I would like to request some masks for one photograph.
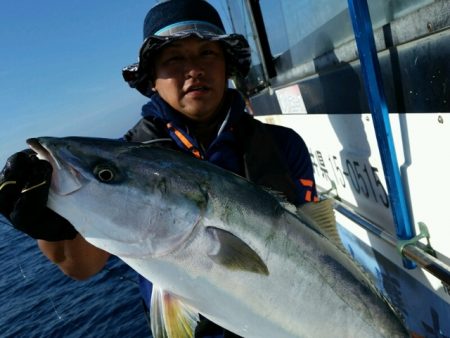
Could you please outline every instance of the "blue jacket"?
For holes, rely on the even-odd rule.
[[[308,150],[302,138],[291,129],[279,126],[264,124],[254,119],[246,112],[244,102],[237,91],[229,89],[227,93],[227,103],[223,111],[221,120],[217,127],[217,136],[210,142],[208,147],[204,149],[196,138],[190,134],[190,123],[181,114],[174,110],[155,93],[151,99],[142,109],[142,119],[123,137],[128,141],[142,142],[158,138],[169,138],[173,140],[176,148],[200,159],[209,161],[221,167],[274,190],[284,193],[289,201],[297,205],[317,200],[312,164]],[[152,288],[151,283],[140,277],[140,288],[145,304],[149,309]]]
[[[189,153],[198,158],[209,161],[223,168],[248,178],[253,181],[258,181],[248,176],[248,166],[254,165],[266,172],[270,165],[274,163],[273,153],[268,153],[267,147],[274,143],[278,157],[277,161],[289,175],[295,185],[294,191],[277,190],[288,195],[290,201],[297,205],[317,200],[312,165],[309,152],[302,138],[291,129],[285,127],[265,124],[253,119],[246,111],[244,102],[236,90],[228,89],[229,107],[225,111],[223,124],[220,126],[217,137],[213,140],[207,149],[202,149],[196,138],[189,134],[189,125],[180,113],[176,112],[155,93],[152,98],[142,109],[142,118],[123,138],[128,141],[143,142],[153,139],[170,137],[176,145],[177,149]],[[248,128],[242,130],[241,126],[250,120],[252,126],[257,123],[258,129],[250,140]],[[264,162],[268,167],[261,166],[261,163],[245,163],[246,151],[258,160]],[[262,126],[264,134],[260,133]]]

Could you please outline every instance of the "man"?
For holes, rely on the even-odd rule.
[[[265,125],[255,120],[246,112],[244,102],[237,91],[227,88],[228,79],[232,76],[245,76],[249,70],[250,58],[248,43],[243,36],[235,34],[226,35],[220,17],[213,7],[203,0],[171,0],[159,4],[150,10],[144,22],[144,41],[139,54],[139,62],[124,69],[124,78],[130,85],[151,98],[142,111],[143,118],[124,136],[124,141],[143,142],[159,138],[169,138],[173,141],[168,146],[190,154],[198,159],[208,161],[276,191],[282,192],[291,203],[299,205],[316,199],[313,171],[308,152],[303,140],[292,130],[282,127]],[[76,279],[86,279],[101,270],[109,258],[109,253],[92,246],[81,237],[69,222],[46,207],[51,171],[50,164],[22,151],[10,157],[0,176],[0,212],[10,219],[14,226],[37,240],[41,251],[66,274]],[[203,318],[196,331],[196,337],[214,336],[219,337],[232,335]],[[146,306],[150,307],[151,283],[141,278],[141,289]]]

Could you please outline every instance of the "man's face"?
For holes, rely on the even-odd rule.
[[[155,64],[155,76],[154,87],[161,97],[173,108],[189,118],[199,121],[207,121],[216,113],[222,102],[224,95],[227,81],[225,59],[223,50],[219,42],[203,40],[195,37],[192,37],[176,41],[163,48],[156,57]]]

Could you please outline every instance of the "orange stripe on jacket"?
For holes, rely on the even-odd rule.
[[[299,179],[300,183],[304,186],[309,187],[313,187],[314,185],[314,181],[309,179]]]
[[[171,123],[168,123],[167,126],[169,129],[173,130],[175,134],[187,149],[191,151],[195,157],[201,159],[202,157],[200,153],[194,146],[180,131],[173,127]]]
[[[305,195],[305,201],[307,202],[311,202],[312,198],[312,192],[308,190]]]

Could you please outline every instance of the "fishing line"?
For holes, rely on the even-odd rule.
[[[19,262],[19,267],[21,271],[23,278],[26,279],[26,276],[23,269],[21,264]]]
[[[52,298],[49,293],[45,290],[44,291],[44,292],[47,297],[51,303],[54,311],[60,321],[62,318],[62,317],[57,310],[56,306]],[[22,264],[19,263],[19,267],[22,275],[24,279],[28,279],[27,278],[24,271],[22,267]],[[17,257],[16,258],[17,260]]]
[[[72,327],[76,330],[79,330],[81,326],[76,324],[73,319],[68,319],[64,316],[59,313],[57,307],[56,302],[53,300],[54,298],[48,291],[44,289],[44,293],[46,297],[50,302],[52,306],[52,308],[58,319],[59,320],[63,320],[64,322],[65,327]],[[29,281],[29,283],[36,284],[36,277],[28,277],[17,256],[14,258],[19,266],[22,276],[24,279]]]
[[[24,281],[28,281],[32,284],[36,284],[32,277],[29,277],[29,274],[26,274],[21,261],[20,261],[16,250],[14,253],[14,259],[16,263],[19,267],[20,273],[21,274]],[[62,317],[59,313],[55,303],[53,300],[52,296],[46,291],[48,290],[44,290],[44,293],[52,305],[53,310],[55,313],[57,318],[61,321]],[[12,226],[8,220],[8,219],[1,218],[0,223],[7,225]],[[9,182],[6,182],[0,186],[0,190],[4,188],[7,184],[5,183],[12,184],[16,184],[16,182],[11,181],[7,181]],[[36,187],[34,187],[29,188],[32,189]],[[12,231],[11,227],[9,229]]]
[[[56,306],[54,302],[46,290],[45,293],[47,297],[50,301],[54,310],[54,311],[56,314],[59,320],[63,319],[62,318],[62,317],[58,312]]]
[[[21,275],[24,281],[28,281],[33,284],[34,283],[33,279],[26,274],[22,264],[17,256],[18,255],[14,255],[14,259],[19,268],[20,272]],[[53,310],[55,313],[58,319],[61,321],[62,317],[59,313],[56,307],[56,305],[51,296],[45,289],[44,292],[49,301],[51,302]],[[1,224],[2,223],[7,224],[9,223],[7,219],[3,220],[4,219],[0,219]],[[5,185],[4,183],[0,188],[0,191]],[[15,181],[14,183],[11,184],[15,184]]]
[[[45,291],[44,289],[44,293],[52,305],[53,310],[59,320],[63,319],[61,315],[59,313],[56,307],[56,305],[51,296],[46,289]],[[26,275],[21,263],[19,261],[16,255],[15,258],[15,259],[18,265],[22,276],[24,280],[26,280],[31,281],[29,282],[33,284],[36,282],[33,282],[32,278],[28,277]]]
[[[36,295],[38,295],[36,302],[43,297],[47,298],[51,305],[53,311],[57,318],[58,326],[63,325],[67,328],[71,327],[75,330],[78,330],[82,327],[76,323],[77,316],[71,318],[72,316],[67,317],[67,316],[59,312],[60,305],[55,299],[55,298],[48,290],[44,289],[44,291],[35,292]],[[39,278],[35,276],[36,274],[32,271],[28,271],[26,266],[17,255],[14,255],[14,260],[17,265],[19,269],[19,272],[22,277],[23,283],[25,283],[28,289],[33,288],[31,289],[35,289],[33,286],[40,284],[38,281]],[[138,289],[138,283],[137,279],[132,276],[127,276],[124,272],[120,272],[120,267],[104,267],[104,273],[110,272],[120,281],[124,281],[134,283],[132,284]],[[52,312],[46,312],[50,317]],[[147,316],[144,316],[146,320],[148,320]],[[0,219],[0,223],[3,221]],[[3,222],[7,224],[9,223]]]

